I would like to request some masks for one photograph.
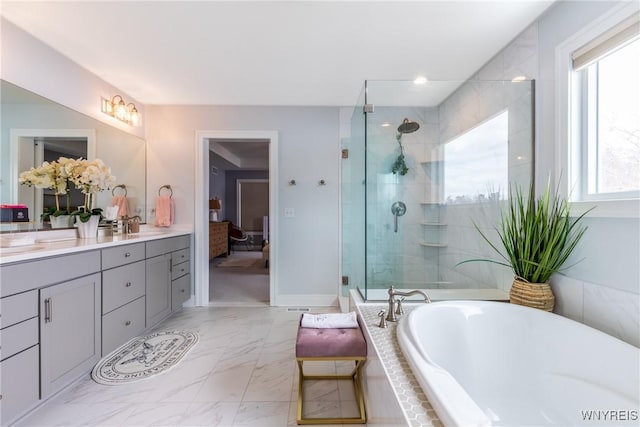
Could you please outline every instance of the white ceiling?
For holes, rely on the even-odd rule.
[[[412,80],[420,74],[432,80],[465,80],[537,18],[553,1],[534,0],[460,1],[227,1],[73,1],[43,2],[2,0],[1,13],[6,18],[87,69],[144,104],[349,106],[356,104],[365,80]]]

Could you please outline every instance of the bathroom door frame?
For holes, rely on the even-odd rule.
[[[197,130],[196,135],[195,195],[194,254],[194,270],[195,306],[206,306],[211,305],[209,298],[209,279],[208,234],[209,210],[208,206],[209,194],[209,181],[208,177],[209,165],[209,140],[213,139],[236,140],[245,140],[250,139],[267,140],[269,144],[269,213],[270,247],[269,260],[270,306],[277,306],[278,248],[278,231],[277,218],[278,196],[277,180],[278,146],[278,131],[225,131]]]

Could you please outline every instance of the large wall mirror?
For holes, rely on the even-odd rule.
[[[139,215],[144,222],[146,218],[146,140],[120,130],[0,79],[1,116],[0,169],[0,203],[7,204],[23,203],[28,206],[31,221],[40,221],[40,215],[51,202],[50,191],[37,190],[17,183],[19,173],[46,160],[54,160],[61,156],[72,158],[84,157],[88,159],[99,158],[109,167],[116,178],[116,184],[126,186],[126,194],[130,213]],[[104,191],[98,194],[96,207],[104,208],[112,204],[113,191]],[[3,223],[3,230],[13,228]],[[120,189],[117,195],[123,195]]]

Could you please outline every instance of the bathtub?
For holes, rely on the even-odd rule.
[[[640,349],[594,329],[558,315],[507,303],[479,301],[450,301],[421,305],[402,317],[397,329],[397,336],[401,349],[420,385],[445,426],[639,425],[640,415]]]

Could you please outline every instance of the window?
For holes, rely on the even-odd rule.
[[[505,198],[508,185],[508,172],[509,168],[508,153],[508,130],[509,118],[508,111],[504,111],[460,136],[446,143],[444,151],[445,164],[444,169],[444,195],[446,204],[457,204],[472,203],[490,200],[500,200]]]
[[[638,27],[638,16],[634,15],[575,51],[572,56],[573,61],[572,86],[575,92],[572,118],[579,123],[573,123],[573,145],[575,152],[572,158],[571,170],[574,183],[573,197],[581,201],[597,200],[640,199],[640,31]]]

